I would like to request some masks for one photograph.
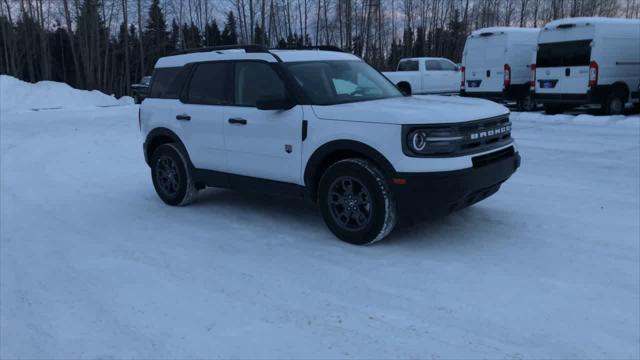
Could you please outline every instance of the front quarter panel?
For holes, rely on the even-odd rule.
[[[513,146],[515,147],[515,143],[508,144],[502,147],[475,154],[455,157],[427,158],[406,156],[402,150],[402,126],[398,124],[388,124],[376,122],[332,120],[317,118],[311,109],[305,109],[305,115],[308,121],[308,135],[302,146],[302,171],[300,177],[300,184],[304,184],[304,169],[315,151],[327,143],[338,140],[345,140],[358,142],[366,145],[381,154],[391,165],[395,173],[414,173],[437,172],[460,170],[473,167],[472,158],[478,156],[497,151]]]

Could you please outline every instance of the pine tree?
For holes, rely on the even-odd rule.
[[[191,49],[198,48],[202,46],[202,38],[199,30],[197,26],[192,22],[189,26],[185,23],[182,27],[182,31],[184,39],[183,40],[183,45],[185,49]]]
[[[180,28],[178,24],[175,19],[173,21],[172,19],[171,32],[169,38],[168,48],[170,53],[177,51],[179,49],[180,43],[179,45],[180,39]]]
[[[165,17],[159,4],[159,0],[153,0],[150,6],[148,20],[143,33],[143,40],[145,51],[146,49],[145,56],[146,64],[145,69],[153,68],[154,64],[159,58],[168,54],[170,50],[169,43],[169,34],[166,27]]]
[[[207,24],[205,28],[205,46],[213,46],[220,45],[221,41],[221,36],[219,28],[215,19],[211,23]]]
[[[221,45],[233,45],[238,44],[238,38],[236,30],[237,26],[236,25],[236,20],[234,15],[232,11],[230,11],[227,16],[227,18],[221,37]]]

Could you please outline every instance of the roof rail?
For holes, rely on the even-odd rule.
[[[283,48],[275,48],[270,50],[314,50],[329,51],[340,52],[344,52],[342,49],[336,46],[328,45],[319,45],[317,46],[304,46],[288,48],[287,47]]]
[[[249,45],[230,45],[216,46],[206,47],[187,49],[175,52],[170,55],[181,55],[195,53],[206,52],[221,51],[225,50],[242,49],[249,53],[268,53],[268,50],[264,46],[260,45],[251,44]]]

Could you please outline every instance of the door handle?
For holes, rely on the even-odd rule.
[[[228,118],[228,123],[233,124],[241,125],[245,125],[247,124],[247,120],[242,118],[230,118],[229,120]]]
[[[571,72],[571,69],[570,68],[566,68],[565,71],[565,76],[570,76]]]
[[[191,117],[189,115],[185,114],[178,114],[180,115],[176,115],[176,120],[186,121],[190,121],[191,119]]]

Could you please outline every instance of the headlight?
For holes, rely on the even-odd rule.
[[[425,149],[427,144],[427,139],[426,141],[427,135],[425,131],[418,130],[420,131],[414,131],[410,136],[409,143],[412,150],[416,152],[421,152]]]
[[[436,128],[432,129],[417,129],[410,132],[406,141],[408,147],[413,153],[420,154],[445,153],[452,150],[452,147],[458,142],[463,139],[455,129],[447,128]]]

